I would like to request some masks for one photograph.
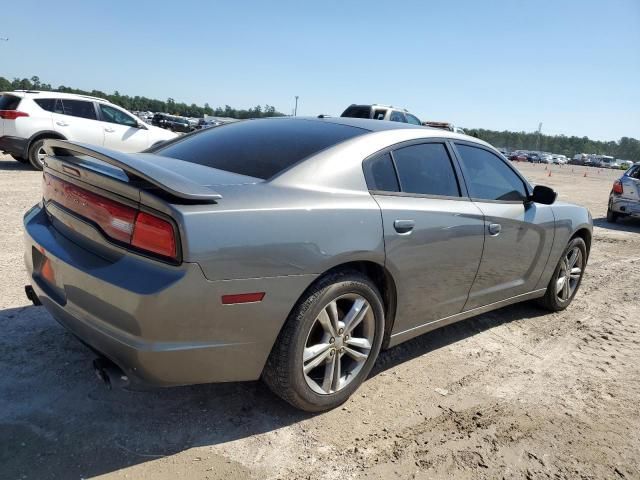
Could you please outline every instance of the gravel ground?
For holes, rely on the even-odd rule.
[[[90,366],[93,355],[40,308],[29,306],[22,289],[26,281],[22,260],[21,217],[39,197],[41,175],[8,158],[0,156],[1,242],[0,359],[0,479],[92,478],[192,479],[389,478],[640,478],[640,301],[640,222],[628,221],[609,226],[603,219],[611,183],[617,172],[589,169],[587,178],[583,167],[552,167],[550,178],[543,165],[518,164],[528,179],[557,188],[562,199],[588,206],[596,223],[593,248],[583,285],[570,309],[551,315],[530,304],[515,305],[435,331],[382,354],[371,377],[343,407],[321,415],[302,414],[272,396],[261,383],[207,385],[146,392],[106,391],[95,378]]]

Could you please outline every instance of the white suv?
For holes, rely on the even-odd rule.
[[[0,150],[9,154],[18,161],[29,162],[37,169],[42,169],[42,162],[45,153],[42,147],[44,139],[51,138],[63,139],[96,145],[126,152],[139,152],[159,143],[177,137],[175,133],[145,123],[127,111],[103,99],[87,96],[45,91],[24,91],[0,92]]]

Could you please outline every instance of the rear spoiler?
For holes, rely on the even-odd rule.
[[[91,145],[47,138],[44,142],[44,148],[48,155],[55,157],[68,152],[74,155],[69,159],[65,157],[64,161],[72,161],[75,155],[84,155],[96,159],[123,170],[130,179],[137,178],[149,183],[174,197],[185,200],[212,203],[222,198],[220,194],[207,187],[194,182],[173,171],[160,166],[138,156]]]

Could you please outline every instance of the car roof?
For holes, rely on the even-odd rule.
[[[12,90],[14,91],[0,92],[0,94],[8,94],[17,96],[23,98],[58,98],[83,99],[97,101],[112,104],[108,100],[98,97],[79,94],[68,93],[64,92],[50,91],[26,90]]]

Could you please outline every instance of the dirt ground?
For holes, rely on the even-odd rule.
[[[543,165],[517,165],[530,180],[557,188],[560,198],[587,206],[593,214],[595,226],[593,246],[583,285],[571,308],[551,315],[530,304],[516,305],[438,330],[383,353],[371,377],[343,407],[320,415],[302,414],[276,398],[260,383],[208,385],[145,392],[107,391],[95,378],[90,366],[94,355],[55,322],[42,308],[30,306],[22,291],[26,280],[22,259],[22,214],[39,199],[40,175],[13,160],[0,156],[0,292],[0,479],[120,479],[300,479],[562,478],[640,478],[640,222],[626,221],[611,226],[604,221],[608,194],[617,172],[589,169],[587,178],[582,167],[552,167],[551,178]]]

